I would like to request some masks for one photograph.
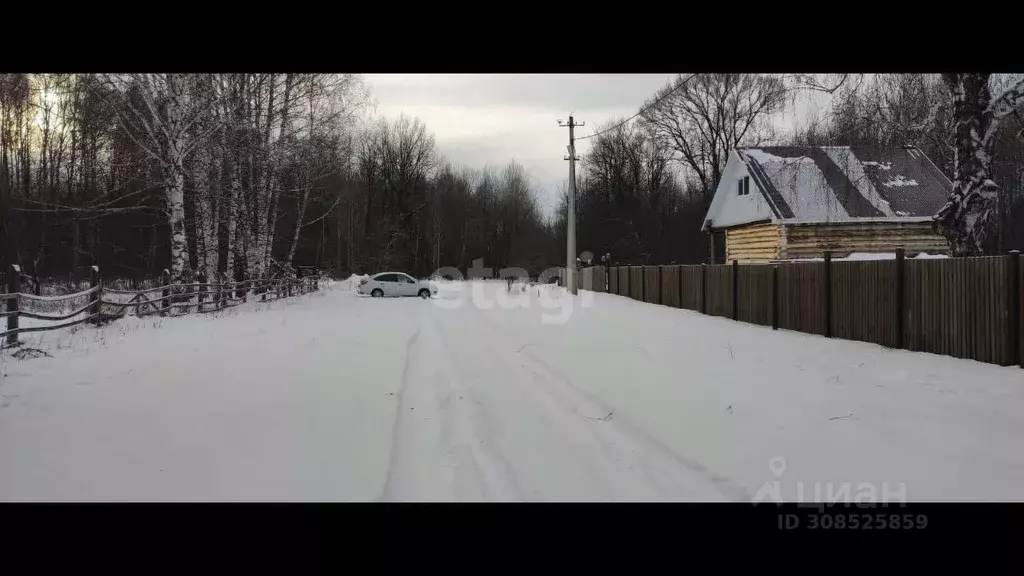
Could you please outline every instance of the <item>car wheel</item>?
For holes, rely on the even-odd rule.
[[[425,299],[430,297],[430,290],[425,288],[420,290],[418,294],[420,297]]]
[[[377,288],[378,289],[374,289],[371,293],[371,297],[378,298],[383,296],[383,292],[381,289]]]

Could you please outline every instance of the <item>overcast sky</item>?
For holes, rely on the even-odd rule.
[[[481,168],[488,164],[499,167],[514,159],[523,165],[530,175],[544,210],[550,213],[556,204],[558,186],[568,178],[568,162],[563,159],[567,153],[568,129],[559,127],[557,119],[567,120],[570,112],[587,126],[577,129],[577,136],[587,135],[612,120],[632,116],[646,100],[673,78],[676,74],[538,74],[534,75],[500,74],[491,75],[365,74],[364,78],[377,104],[376,115],[394,118],[403,113],[421,119],[435,136],[438,151],[455,165]],[[581,156],[589,151],[589,140],[577,143],[577,152]]]
[[[403,113],[421,119],[435,136],[438,151],[454,164],[480,168],[488,164],[499,167],[514,159],[523,165],[529,173],[545,210],[553,209],[559,184],[567,180],[569,163],[565,159],[569,129],[559,127],[557,119],[567,120],[570,112],[587,126],[577,129],[577,136],[585,135],[611,119],[632,116],[639,106],[672,78],[673,74],[598,75],[539,74],[535,75],[484,75],[368,74],[363,77],[377,102],[376,113],[391,118]],[[589,148],[587,139],[577,144],[578,154],[585,154]]]

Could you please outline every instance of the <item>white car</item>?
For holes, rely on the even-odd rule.
[[[435,296],[438,289],[428,281],[420,281],[402,272],[382,272],[361,281],[357,291],[361,294],[377,297],[389,296],[393,297],[406,296],[418,296],[424,298]]]

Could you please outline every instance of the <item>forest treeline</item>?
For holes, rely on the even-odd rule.
[[[559,259],[551,221],[542,214],[524,168],[511,160],[505,167],[475,170],[453,166],[437,153],[433,135],[421,121],[407,117],[366,121],[369,93],[357,74],[28,75],[0,75],[0,264],[18,263],[26,274],[43,278],[82,276],[89,265],[100,265],[106,277],[151,278],[168,268],[176,279],[225,274],[240,280],[288,273],[299,266],[315,266],[339,274],[397,268],[422,276],[441,266],[467,267],[477,257],[494,266],[520,266],[536,273]]]
[[[495,268],[515,266],[535,273],[564,263],[567,185],[556,191],[537,190],[523,167],[510,158],[505,165],[481,169],[455,166],[440,154],[428,126],[415,118],[369,119],[370,92],[358,74],[4,74],[0,76],[0,265],[19,264],[28,275],[40,278],[82,277],[87,266],[99,265],[107,277],[152,278],[166,268],[178,279],[227,275],[239,280],[293,273],[297,266],[316,266],[339,275],[397,269],[423,276],[444,265],[468,269],[476,258]],[[609,253],[615,263],[696,263],[708,261],[709,246],[700,224],[733,147],[775,144],[918,146],[958,185],[946,215],[946,230],[965,254],[977,239],[984,253],[1024,246],[1024,185],[1022,123],[1017,113],[1024,83],[985,75],[850,75],[820,83],[808,77],[742,74],[680,74],[639,108],[637,118],[609,121],[591,134],[578,134],[578,150],[589,144],[577,168],[577,248],[598,255]],[[797,120],[797,130],[782,130],[776,119],[807,92],[826,93],[831,104],[825,111]],[[556,192],[561,199],[553,214],[544,214],[538,197]],[[965,144],[964,133],[984,123],[986,138]],[[965,228],[967,221],[989,227],[988,235]]]

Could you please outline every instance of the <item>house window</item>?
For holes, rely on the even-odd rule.
[[[742,178],[738,180],[738,195],[740,196],[744,195],[744,183]]]
[[[749,194],[750,190],[749,185],[750,180],[748,175],[738,180],[738,194],[740,196]]]

